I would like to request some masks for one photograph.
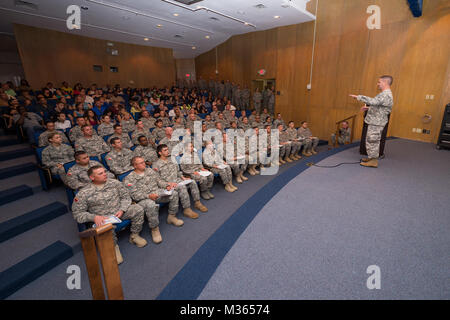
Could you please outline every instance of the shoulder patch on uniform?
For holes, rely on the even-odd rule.
[[[69,172],[65,175],[69,176],[73,175]]]
[[[79,200],[76,196],[74,199],[75,202],[78,202]]]
[[[112,158],[108,158],[108,160],[112,160]]]
[[[126,184],[129,186],[132,186],[132,184],[130,183]]]

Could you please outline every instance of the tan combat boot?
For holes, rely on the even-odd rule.
[[[289,163],[293,162],[287,155],[284,159],[284,161],[289,162]]]
[[[116,260],[118,265],[122,263],[123,262],[123,258],[119,249],[119,247],[116,243],[115,248]]]
[[[367,162],[362,162],[359,164],[366,167],[370,167],[377,168],[378,166],[378,159],[372,159]]]
[[[297,159],[298,160],[302,159],[303,158],[299,155],[301,154],[296,154],[295,156]]]
[[[247,181],[248,179],[248,178],[244,176],[242,172],[241,171],[240,176],[243,181]]]
[[[316,155],[318,152],[313,149],[311,149],[311,153],[314,155]]]
[[[231,180],[229,184],[229,185],[231,189],[235,191],[239,189],[238,188],[232,184]]]
[[[368,162],[372,159],[370,158],[363,158],[362,157],[361,162]]]
[[[152,229],[151,230],[152,241],[156,244],[158,244],[162,242],[162,238],[159,229],[159,227],[156,227]]]
[[[193,209],[190,208],[185,208],[183,211],[184,216],[185,216],[192,219],[196,219],[200,216],[198,214],[191,210]]]
[[[169,214],[167,218],[167,222],[168,224],[172,224],[178,227],[181,227],[184,223],[184,221],[175,217],[177,216],[174,214]]]
[[[137,233],[133,233],[130,235],[129,242],[133,244],[140,248],[145,246],[147,245],[147,241],[138,234]]]
[[[247,170],[249,174],[253,176],[256,175],[256,174],[253,169],[252,165],[249,165]]]
[[[241,175],[236,175],[236,182],[240,184],[244,183],[243,182],[240,176]]]
[[[205,206],[198,200],[199,201],[195,201],[194,206],[194,207],[202,212],[207,212],[208,210],[206,206]]]
[[[278,162],[281,164],[285,164],[286,162],[280,157]]]
[[[257,165],[255,165],[257,164],[253,165],[253,170],[257,175],[260,174],[260,173],[261,172],[256,169]]]
[[[226,184],[225,187],[225,189],[226,191],[231,193],[235,191],[233,188],[231,188],[230,184]]]

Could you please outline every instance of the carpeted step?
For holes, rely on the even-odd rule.
[[[34,150],[31,148],[20,148],[22,149],[18,149],[9,151],[0,152],[0,161],[3,161],[18,158],[34,154]]]
[[[27,231],[35,227],[43,224],[55,218],[68,212],[68,208],[65,204],[58,202],[53,202],[53,203],[27,213],[7,221],[0,223],[0,243]]]
[[[30,163],[21,164],[5,168],[0,169],[0,180],[23,174],[26,173],[34,171],[37,169],[36,164],[34,163],[28,162]]]
[[[10,146],[13,145],[19,144],[23,143],[21,142],[16,138],[9,138],[7,139],[0,139],[0,147]]]
[[[38,252],[0,273],[0,299],[4,299],[15,292],[44,274],[74,255],[73,254],[71,247],[61,241],[57,241]]]
[[[13,187],[13,188],[2,191],[0,191],[0,205],[3,205],[7,203],[15,201],[19,199],[27,197],[33,194],[33,190],[30,186],[24,185],[19,185],[21,186]]]

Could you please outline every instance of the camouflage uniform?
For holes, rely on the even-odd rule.
[[[135,130],[136,128],[135,121],[134,119],[130,119],[128,120],[122,120],[120,123],[124,132],[131,132]]]
[[[285,131],[281,131],[283,132],[279,132],[279,141],[280,145],[279,156],[281,158],[289,157],[291,153],[291,145],[288,133]],[[281,143],[285,143],[287,144],[281,145]]]
[[[232,95],[232,86],[230,82],[228,80],[227,83],[226,81],[224,85],[225,91],[225,96],[228,98],[226,99],[231,99]]]
[[[156,119],[152,117],[148,118],[141,117],[140,119],[143,123],[145,128],[148,130],[151,128],[155,128],[155,123]]]
[[[127,148],[131,148],[133,145],[133,144],[128,133],[122,133],[122,135],[117,135],[115,132],[114,134],[110,136],[107,140],[107,142],[110,146],[111,142],[110,144],[111,139],[115,138],[116,137],[120,139],[122,141],[123,147]]]
[[[81,130],[81,127],[77,126],[74,126],[69,132],[69,137],[71,142],[74,142],[78,139],[83,137],[83,134]]]
[[[219,174],[224,185],[226,185],[232,181],[232,172],[231,167],[227,165],[227,167],[222,169],[218,168],[215,168],[214,165],[224,164],[223,158],[220,156],[214,148],[210,149],[209,150],[208,148],[204,150],[203,155],[203,162],[206,168],[214,174]]]
[[[136,171],[131,172],[124,180],[124,184],[127,188],[133,201],[143,208],[149,222],[150,229],[158,227],[159,223],[158,214],[159,216],[159,203],[169,203],[168,213],[175,215],[178,211],[178,203],[179,199],[177,191],[173,190],[173,194],[164,196],[163,193],[164,192],[166,183],[161,180],[159,174],[152,169],[146,167],[144,174],[140,175],[136,173]],[[149,198],[149,194],[158,194],[158,198],[154,201]]]
[[[94,135],[90,138],[82,137],[77,140],[75,144],[75,150],[78,151],[85,151],[90,157],[93,156],[99,156],[102,154],[111,150],[104,140],[104,139],[96,135]]]
[[[167,183],[179,183],[183,181],[182,177],[183,175],[179,168],[177,163],[173,163],[170,159],[166,160],[160,159],[153,164],[153,169],[158,171],[162,180]],[[194,201],[200,201],[200,193],[197,185],[195,181],[193,181],[187,185],[179,185],[176,189],[177,193],[178,191],[180,201],[184,210],[191,207],[190,200],[187,188],[189,188]]]
[[[158,140],[158,141],[164,139],[162,138],[166,137],[165,130],[165,128],[159,128],[157,127],[151,132],[155,141]]]
[[[268,98],[267,96],[268,101],[267,104],[268,112],[273,115],[275,110],[274,111],[275,103],[275,93],[270,90],[268,93]]]
[[[319,139],[314,137],[311,140],[312,133],[309,128],[303,129],[305,128],[301,127],[298,130],[298,137],[304,139],[304,151],[309,151],[312,149],[314,149],[315,150],[318,145],[319,141]]]
[[[180,143],[181,143],[179,139],[173,140],[169,140],[168,137],[166,137],[159,141],[159,145],[163,144],[167,145],[167,146],[169,150],[169,154],[173,155],[172,154],[173,148],[179,144]]]
[[[66,185],[70,188],[74,190],[78,190],[90,184],[91,180],[87,173],[89,169],[94,166],[104,166],[96,160],[90,160],[88,166],[85,167],[80,165],[77,163],[70,168],[67,173],[67,178]],[[109,179],[115,179],[115,176],[111,172],[107,171],[107,175]]]
[[[261,108],[262,96],[261,92],[257,91],[259,92],[254,92],[253,96],[254,106],[254,107],[258,114],[261,112]],[[249,120],[250,122],[250,119]]]
[[[38,144],[39,147],[44,147],[50,145],[50,143],[48,140],[48,136],[52,133],[59,133],[62,138],[62,143],[69,143],[69,141],[67,137],[64,132],[58,130],[50,131],[46,130],[48,131],[45,131],[39,135]]]
[[[374,98],[359,95],[357,99],[363,102],[369,107],[365,120],[368,125],[366,140],[366,146],[368,157],[374,159],[378,159],[379,155],[379,149],[381,137],[381,134],[388,121],[388,117],[392,110],[393,102],[393,96],[391,90],[387,89],[379,94]]]
[[[128,191],[122,183],[114,179],[108,179],[104,185],[99,188],[92,183],[80,190],[74,200],[72,207],[72,212],[75,220],[79,223],[94,222],[95,216],[107,216],[114,215],[120,210],[124,212],[120,219],[122,220],[131,220],[131,233],[138,234],[141,232],[144,221],[144,211],[142,207],[136,204],[131,204],[132,201]],[[117,236],[113,230],[113,240],[117,244]]]
[[[219,84],[218,97],[222,99],[225,95],[225,84],[221,82]]]
[[[298,154],[303,144],[304,140],[300,141],[296,140],[298,139],[298,134],[296,129],[294,128],[288,128],[287,127],[286,132],[288,136],[290,142],[291,140],[291,154],[296,155]]]
[[[166,117],[161,117],[157,118],[160,119],[162,121],[163,125],[163,127],[167,127],[172,125],[171,121],[169,117],[165,116]]]
[[[210,190],[212,188],[214,179],[213,173],[206,177],[199,174],[195,174],[194,172],[200,172],[203,167],[202,163],[197,152],[194,151],[193,153],[186,153],[181,157],[180,164],[180,168],[183,173],[191,177],[191,178],[199,183],[200,191],[203,192]]]
[[[72,147],[65,144],[61,144],[61,145],[57,147],[52,145],[47,146],[42,152],[42,164],[50,169],[53,175],[60,175],[61,179],[65,178],[65,172],[64,168],[58,168],[57,165],[60,164],[64,164],[69,162],[74,161],[74,151]]]
[[[242,156],[244,152],[239,152],[237,143],[235,138],[233,145],[228,140],[227,143],[223,143],[223,153],[222,158],[226,160],[226,161],[230,166],[234,175],[237,176],[242,173],[244,173],[247,168],[248,164],[248,162],[241,160],[234,160],[234,157],[236,157],[240,155]],[[227,148],[232,148],[233,150],[231,153],[233,158],[228,159],[227,156]]]
[[[141,130],[135,129],[137,130],[133,131],[131,138],[132,143],[135,145],[139,145],[139,141],[138,140],[139,136],[146,136],[150,144],[155,143],[153,136],[149,131],[148,129]]]
[[[97,131],[99,136],[103,137],[108,135],[112,135],[114,132],[113,124],[112,123],[106,124],[107,123],[102,123],[98,126]]]
[[[287,129],[286,128],[286,125],[283,119],[281,119],[279,120],[278,118],[274,120],[273,123],[273,127],[276,128],[277,128],[279,124],[282,124],[283,126],[283,130]]]
[[[340,128],[339,130],[338,143],[342,145],[345,144],[350,143],[351,137],[351,129],[349,128]],[[336,134],[332,134],[331,136],[332,144],[334,145],[336,142]]]
[[[158,157],[156,151],[153,147],[149,145],[146,147],[140,145],[136,147],[133,152],[134,154],[134,156],[138,156],[144,158],[145,161],[153,163],[158,160]]]
[[[107,154],[105,158],[108,165],[110,169],[114,174],[118,175],[134,169],[131,165],[131,160],[134,155],[132,151],[123,147],[122,150],[119,152],[113,149]]]
[[[218,115],[219,111],[213,111],[210,113],[211,119],[212,121],[216,121],[218,119]]]
[[[241,98],[242,106],[242,110],[248,110],[250,105],[250,93],[249,89],[245,88],[241,91]]]

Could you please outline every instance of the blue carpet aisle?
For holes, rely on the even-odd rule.
[[[387,158],[380,162],[379,170],[348,165],[333,169],[310,168],[294,179],[263,208],[230,250],[200,295],[198,299],[450,299],[450,293],[450,214],[450,172],[447,167],[450,162],[450,151],[436,151],[435,145],[398,139],[387,142],[386,150]],[[358,149],[354,148],[337,154],[322,161],[320,165],[331,165],[343,162],[351,162],[358,158]],[[368,290],[366,268],[371,265],[378,265],[381,270],[381,290]]]

